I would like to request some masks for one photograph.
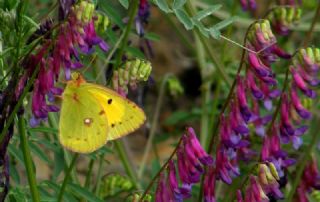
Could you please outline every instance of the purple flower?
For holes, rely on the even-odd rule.
[[[247,102],[247,98],[245,88],[243,81],[243,80],[240,76],[238,77],[237,78],[237,99],[239,104],[240,110],[243,120],[247,123],[248,123],[251,117],[251,113]]]
[[[316,96],[316,95],[315,91],[312,90],[308,88],[308,87],[301,75],[292,67],[290,67],[290,69],[293,79],[295,85],[307,96],[311,98],[315,98]]]
[[[279,129],[278,127],[274,125],[271,130],[271,134],[267,134],[267,135],[264,139],[261,151],[261,160],[265,162],[270,162],[274,164],[280,177],[284,176],[284,174],[283,169],[294,164],[295,160],[287,157],[287,153],[282,150],[281,147],[280,139],[279,134]]]
[[[236,194],[237,202],[244,202],[243,199],[242,195],[241,190],[238,189]]]
[[[201,146],[195,134],[194,130],[190,127],[188,127],[187,130],[187,134],[182,137],[183,141],[179,148],[178,149],[177,153],[178,169],[180,178],[183,184],[188,184],[190,185],[196,183],[200,181],[200,177],[204,170],[201,164],[206,165],[210,165],[213,163],[213,159],[207,154]]]
[[[215,189],[216,177],[214,168],[211,165],[208,169],[204,178],[203,186],[204,196],[204,201],[207,202],[215,202]]]
[[[249,184],[246,189],[246,192],[244,201],[247,202],[265,202],[269,201],[269,199],[264,192],[256,177],[252,175],[250,175],[249,180]]]
[[[192,151],[197,159],[204,165],[209,165],[213,164],[213,160],[212,157],[207,154],[200,144],[196,136],[194,129],[190,127],[188,127],[187,130],[187,139],[184,139],[185,143],[185,149],[190,149],[190,151]]]
[[[303,172],[302,178],[299,185],[296,193],[295,196],[297,202],[307,202],[309,201],[307,195],[309,193],[314,189],[316,190],[320,190],[320,178],[319,171],[317,167],[317,164],[316,159],[313,158],[311,162],[308,163]]]
[[[66,18],[68,14],[71,9],[72,5],[77,1],[74,0],[59,0],[59,20],[62,21]]]
[[[240,0],[240,5],[241,3],[242,8],[244,11],[249,10],[253,11],[256,10],[257,6],[256,1],[254,0]]]
[[[290,92],[292,104],[293,105],[295,110],[299,115],[302,119],[309,119],[311,118],[311,114],[308,110],[307,111],[304,107],[301,102],[296,89],[293,85],[293,87]]]
[[[220,179],[227,184],[231,184],[232,182],[232,178],[237,176],[240,175],[239,169],[237,164],[237,160],[235,158],[232,160],[229,159],[226,149],[221,146],[223,145],[219,145],[217,150],[216,159],[216,174],[218,179]]]
[[[49,102],[54,100],[54,96],[61,95],[61,90],[55,87],[55,83],[59,76],[61,68],[64,70],[66,79],[70,79],[71,69],[77,69],[83,66],[79,61],[79,56],[78,49],[82,49],[83,53],[88,54],[92,52],[95,45],[99,45],[102,50],[107,51],[109,46],[100,38],[96,34],[92,15],[94,7],[93,4],[83,1],[79,4],[75,4],[72,8],[70,8],[74,1],[60,1],[63,17],[68,16],[66,22],[61,25],[58,29],[56,40],[49,39],[42,46],[35,55],[31,55],[24,63],[26,70],[25,75],[20,79],[19,84],[16,90],[16,97],[19,97],[27,80],[32,74],[32,73],[39,64],[39,74],[35,81],[32,99],[32,110],[33,116],[30,122],[32,126],[34,126],[47,118],[48,112],[55,112],[59,110],[56,106],[50,104]],[[90,16],[86,14],[91,13]]]
[[[166,180],[165,175],[164,173],[160,173],[160,175],[157,188],[156,190],[155,199],[156,202],[165,202],[169,201],[169,197],[168,188],[166,185]]]

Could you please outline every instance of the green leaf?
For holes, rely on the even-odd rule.
[[[171,11],[171,10],[168,5],[166,1],[167,0],[155,0],[155,4],[163,11],[167,13],[170,13]]]
[[[32,132],[36,132],[49,133],[58,134],[58,129],[46,127],[38,127],[36,128],[27,128],[27,131]]]
[[[52,180],[55,181],[63,170],[65,166],[64,154],[62,149],[59,150],[54,152],[54,166],[52,176]]]
[[[100,199],[86,189],[76,184],[68,184],[67,187],[67,189],[69,189],[77,195],[82,197],[86,200],[92,202],[102,202],[104,201]]]
[[[219,4],[216,5],[211,6],[208,8],[200,11],[192,18],[196,21],[200,21],[204,18],[210,15],[215,12],[215,11],[220,9],[223,6]]]
[[[214,27],[214,26],[210,28],[209,31],[211,36],[215,39],[219,39],[219,38],[221,34],[222,33],[218,30]]]
[[[191,116],[191,113],[184,111],[177,111],[173,113],[172,112],[171,116],[170,116],[165,120],[164,124],[167,125],[174,125],[187,119]]]
[[[114,9],[110,4],[101,4],[101,6],[104,12],[105,12],[112,22],[116,22],[114,23],[116,24],[122,29],[124,28],[124,24],[122,20],[122,18],[117,11],[118,11],[118,9]]]
[[[120,4],[127,9],[128,9],[129,5],[129,1],[127,0],[119,0]]]
[[[234,17],[233,17],[226,19],[216,24],[209,29],[210,33],[210,34],[213,38],[217,39],[219,38],[221,34],[220,30],[224,28],[232,23],[233,23],[234,19]]]
[[[29,17],[25,15],[23,15],[23,18],[37,29],[41,28],[40,27],[39,24],[38,24]]]
[[[61,150],[61,147],[56,144],[45,139],[36,139],[35,141],[39,142],[41,144],[47,148],[55,152],[59,152],[57,151]]]
[[[222,21],[221,21],[213,26],[216,30],[220,30],[224,28],[234,22],[234,21],[236,17],[234,16],[229,18],[228,18]]]
[[[189,30],[193,28],[194,26],[193,21],[191,19],[184,10],[180,9],[176,9],[178,10],[174,10],[175,13],[180,22],[183,23],[183,24],[187,30]]]
[[[151,33],[145,33],[144,38],[145,38],[152,41],[160,41],[161,37],[158,35],[154,33],[149,32]]]
[[[51,181],[46,180],[41,183],[41,186],[47,186],[54,191],[56,196],[58,195],[56,194],[58,194],[60,190],[60,186],[56,184]],[[65,191],[63,196],[64,200],[62,201],[75,202],[79,201],[80,200],[76,200],[75,197],[73,197],[70,193],[66,192]]]
[[[30,141],[29,140],[29,144],[31,152],[37,156],[43,161],[49,164],[51,164],[52,163],[48,156],[38,147],[39,146],[35,144]]]
[[[10,144],[9,143],[8,150],[10,155],[11,155],[19,161],[17,162],[24,164],[24,161],[21,150],[18,150],[14,145]]]
[[[202,34],[208,38],[209,38],[210,34],[209,30],[206,28],[204,26],[200,21],[194,21],[196,20],[193,21],[195,25],[199,30],[201,33]]]
[[[186,0],[174,0],[173,5],[172,4],[173,9],[176,9],[174,10],[182,8],[185,3],[188,1]]]
[[[11,162],[10,165],[9,169],[10,173],[10,176],[16,184],[20,184],[20,177],[16,167],[16,165]]]
[[[137,57],[143,59],[145,58],[144,52],[143,54],[140,49],[133,47],[129,47],[129,46],[125,48],[126,51],[134,57]]]

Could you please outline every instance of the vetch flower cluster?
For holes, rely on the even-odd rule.
[[[304,134],[308,127],[302,122],[311,118],[311,114],[304,106],[301,99],[303,95],[309,99],[313,99],[317,96],[314,88],[320,84],[320,80],[318,78],[320,67],[320,49],[316,48],[307,48],[305,49],[300,49],[294,58],[292,67],[290,65],[290,71],[292,79],[289,89],[289,93],[283,95],[283,100],[281,106],[280,133],[282,142],[287,143],[292,142],[295,149],[298,149],[302,143],[301,135]],[[294,127],[295,124],[299,127]]]
[[[276,199],[280,199],[283,198],[283,195],[279,188],[279,183],[276,181],[280,179],[279,178],[278,174],[273,164],[271,163],[266,164],[264,163],[260,163],[257,167],[257,175],[250,175],[248,180],[249,180],[248,186],[246,188],[244,200],[243,198],[240,190],[237,191],[237,201],[240,202],[252,202],[256,201],[263,202],[263,201],[268,202],[271,197]]]
[[[132,60],[125,61],[124,68],[120,68],[116,70],[113,72],[112,81],[113,88],[121,95],[125,97],[128,93],[128,87],[129,85],[131,89],[136,89],[137,87],[138,82],[143,81],[147,81],[151,73],[152,69],[151,63],[148,61],[143,60],[139,59],[136,59]]]
[[[200,144],[197,138],[194,129],[188,126],[186,133],[182,137],[182,141],[177,150],[177,165],[178,175],[181,183],[180,187],[176,172],[176,168],[175,163],[171,160],[169,161],[167,169],[167,174],[163,173],[164,172],[160,173],[156,194],[155,198],[156,202],[180,201],[191,196],[192,185],[196,183],[200,182],[201,176],[204,172],[204,166],[207,165],[208,166],[213,164],[213,160],[205,151]]]
[[[292,26],[297,24],[299,21],[301,17],[301,12],[302,12],[301,8],[300,8],[296,6],[278,6],[271,10],[267,17],[270,20],[273,30],[277,33],[281,35],[288,35]]]
[[[94,6],[93,4],[86,1],[80,1],[69,9],[65,8],[64,9],[69,11],[65,22],[59,26],[56,35],[45,41],[35,54],[31,55],[24,63],[27,72],[22,77],[16,90],[17,97],[19,96],[27,80],[39,64],[39,73],[36,80],[35,80],[32,98],[32,110],[33,116],[30,122],[32,126],[38,125],[41,120],[47,119],[48,112],[54,112],[59,110],[57,107],[47,103],[53,101],[54,96],[62,94],[62,89],[56,88],[55,85],[60,73],[62,67],[63,68],[66,79],[70,79],[71,70],[81,68],[82,66],[80,59],[80,52],[84,54],[91,54],[94,50],[94,46],[98,45],[103,51],[108,51],[108,46],[101,38],[97,36],[94,25],[95,21]]]

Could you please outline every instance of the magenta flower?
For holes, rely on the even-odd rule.
[[[251,113],[248,105],[246,93],[244,83],[242,78],[240,77],[238,77],[237,80],[237,96],[240,110],[243,120],[247,123],[248,123],[251,117]]]
[[[227,184],[231,184],[232,182],[232,178],[237,176],[240,175],[239,167],[238,167],[236,159],[230,159],[227,152],[229,152],[227,150],[220,145],[219,145],[217,150],[216,163],[216,174],[218,179],[220,179]],[[231,154],[231,156],[236,156],[232,154]]]
[[[294,84],[296,85],[298,89],[299,89],[307,96],[311,98],[315,98],[316,96],[316,95],[315,91],[314,91],[307,86],[307,84],[299,73],[292,67],[290,67],[290,69],[293,79]]]
[[[61,5],[64,18],[67,14],[67,20],[58,29],[56,40],[49,39],[42,46],[35,55],[31,55],[24,63],[27,72],[22,77],[16,90],[16,97],[19,97],[27,80],[38,65],[39,65],[39,73],[34,85],[34,88],[32,98],[32,110],[33,116],[30,121],[31,126],[36,126],[41,120],[45,120],[47,118],[48,112],[55,112],[59,110],[56,106],[50,104],[56,95],[61,95],[62,90],[54,86],[60,74],[61,67],[63,68],[66,79],[70,79],[70,70],[82,67],[82,65],[79,60],[78,48],[85,54],[88,54],[92,52],[95,45],[99,45],[103,51],[108,51],[108,46],[102,39],[98,37],[95,31],[93,17],[92,15],[94,8],[93,4],[83,1],[70,8],[74,1],[69,1],[65,0]]]
[[[311,162],[308,163],[304,170],[302,178],[299,185],[295,196],[296,202],[307,202],[309,201],[307,195],[309,193],[314,189],[316,190],[320,190],[320,178],[319,171],[317,167],[317,163],[315,159],[313,158]]]
[[[256,1],[254,0],[240,0],[240,3],[242,7],[242,9],[246,11],[246,10],[250,10],[252,11],[256,10],[257,6]]]
[[[246,189],[246,192],[244,201],[247,202],[268,202],[269,200],[269,199],[264,192],[261,186],[258,181],[257,177],[251,175],[249,178],[249,185]]]
[[[204,179],[204,190],[203,188],[204,194],[204,201],[207,202],[215,202],[215,189],[216,177],[214,168],[211,166],[209,166]]]
[[[287,157],[287,153],[281,149],[281,145],[280,141],[279,132],[278,133],[279,128],[278,127],[274,125],[272,129],[271,134],[267,134],[264,139],[261,151],[261,160],[264,162],[270,162],[274,164],[280,177],[284,177],[284,169],[294,164],[296,160]]]
[[[166,185],[166,180],[165,175],[164,173],[160,173],[160,175],[157,188],[156,190],[155,199],[156,202],[165,202],[169,201],[169,197],[168,188]]]
[[[305,108],[302,104],[298,95],[297,90],[294,86],[293,86],[290,92],[292,104],[295,110],[299,116],[303,119],[310,119],[311,117],[311,113],[306,109]]]
[[[237,190],[236,197],[237,198],[237,202],[244,202],[242,195],[241,190]]]

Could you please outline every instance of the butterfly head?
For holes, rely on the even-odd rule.
[[[86,82],[82,75],[80,74],[82,73],[77,72],[73,72],[71,75],[71,82],[75,84],[77,85],[75,86],[79,86],[81,84]]]

